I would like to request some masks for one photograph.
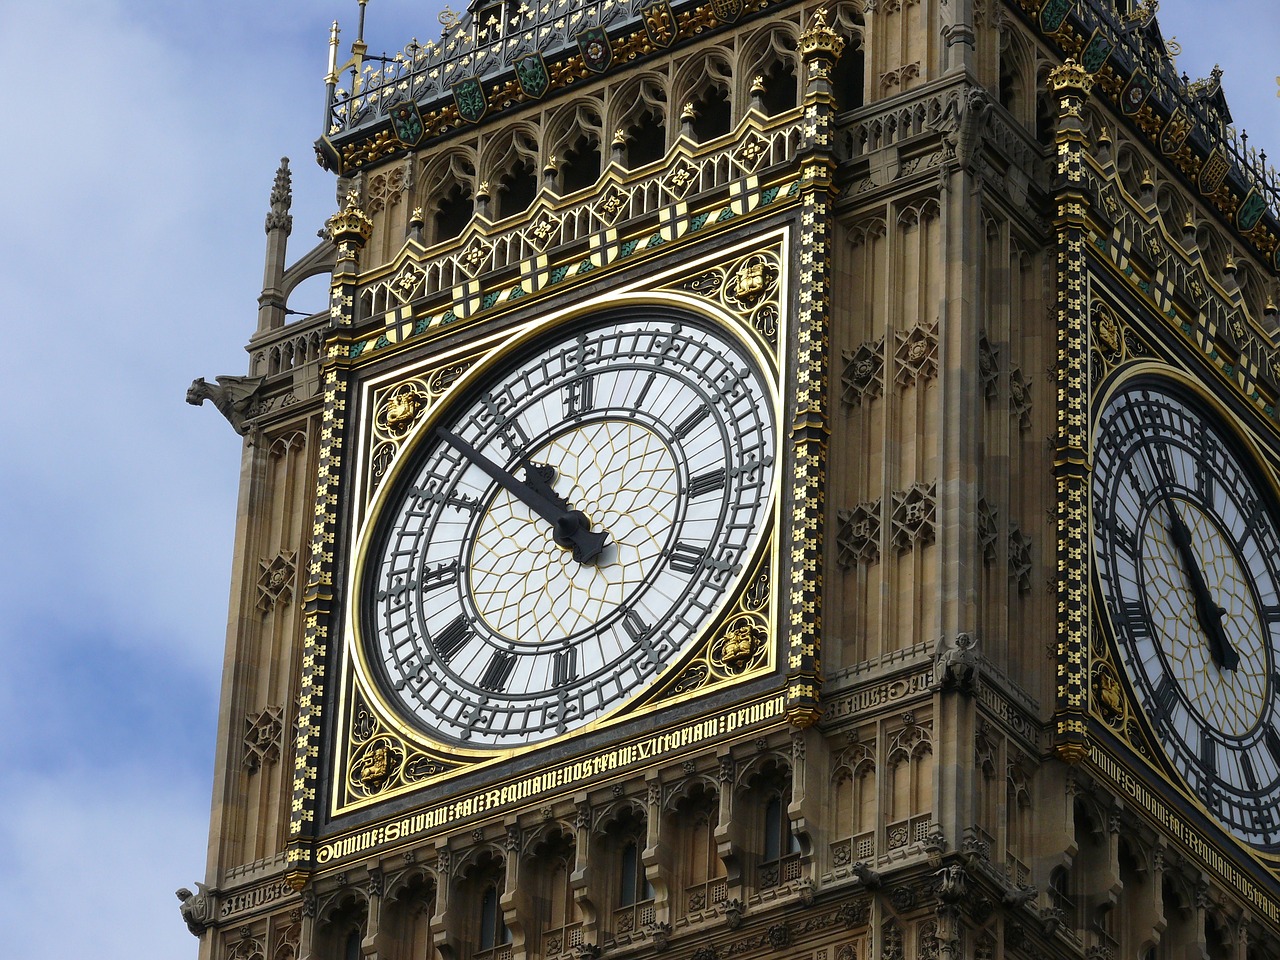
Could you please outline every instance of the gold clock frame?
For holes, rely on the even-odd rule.
[[[644,689],[639,707],[633,699],[582,727],[539,743],[533,749],[548,749],[711,692],[722,691],[777,672],[781,661],[778,533],[786,485],[785,369],[780,365],[777,344],[786,342],[790,325],[788,301],[792,291],[788,274],[790,234],[784,227],[558,309],[517,326],[492,333],[469,347],[443,352],[357,384],[360,411],[352,473],[357,480],[352,499],[353,552],[345,592],[351,598],[367,551],[368,531],[381,509],[380,491],[389,489],[415,443],[457,392],[539,334],[607,308],[625,304],[675,307],[710,319],[739,338],[769,378],[778,442],[778,463],[764,533],[738,586],[722,603],[697,642]],[[408,722],[380,692],[365,657],[354,605],[347,603],[341,626],[342,661],[336,703],[338,728],[333,743],[334,782],[328,812],[334,818],[431,786],[460,774],[489,768],[530,747],[469,751],[436,741]],[[401,437],[392,463],[375,478],[372,460],[377,445],[387,439],[377,419],[387,400],[406,384],[424,384],[422,406],[412,428]],[[739,669],[717,671],[714,665],[725,661],[724,649],[746,634],[753,649]],[[768,300],[776,307],[776,327],[759,323],[760,306]],[[708,667],[701,682],[688,683],[688,668],[698,662]],[[411,761],[421,775],[409,780],[396,775],[397,759],[400,771]],[[700,293],[713,288],[714,302]],[[442,390],[429,387],[449,378]]]

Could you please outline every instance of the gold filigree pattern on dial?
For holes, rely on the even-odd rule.
[[[1152,616],[1160,625],[1169,674],[1203,715],[1215,717],[1218,729],[1237,737],[1246,736],[1265,716],[1267,693],[1265,634],[1244,572],[1222,529],[1197,506],[1182,499],[1164,501],[1179,512],[1190,533],[1206,581],[1214,585],[1214,600],[1225,610],[1223,621],[1242,661],[1235,670],[1217,670],[1196,617],[1196,603],[1176,548],[1157,510],[1148,515],[1149,530],[1143,535],[1146,600]]]
[[[570,550],[555,544],[546,525],[525,504],[505,490],[499,490],[478,528],[471,555],[470,586],[478,613],[495,633],[530,642],[575,634],[602,619],[638,588],[669,542],[677,518],[679,473],[672,451],[652,430],[634,423],[610,419],[570,431],[531,455],[532,462],[557,464],[560,487],[568,501],[579,505],[593,525],[610,532],[610,541],[595,566],[576,563]]]
[[[467,368],[471,364],[469,360],[437,369],[426,376],[410,378],[389,388],[377,391],[374,396],[373,439],[370,455],[370,489],[376,489],[409,433],[430,407]]]

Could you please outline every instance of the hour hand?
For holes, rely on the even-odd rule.
[[[562,513],[552,522],[552,539],[561,547],[572,548],[574,559],[580,563],[594,562],[603,550],[608,538],[607,532],[591,532],[589,519],[580,511],[571,509],[567,501],[556,493],[551,486],[557,475],[555,468],[549,465],[529,462],[525,468],[525,481],[529,488],[558,507]]]
[[[551,490],[549,480],[544,478],[542,471],[550,470],[550,479],[554,480],[555,470],[541,465],[530,465],[539,469],[526,470],[526,480],[522,481],[505,469],[482,454],[462,438],[441,428],[438,435],[551,526],[555,544],[573,551],[574,560],[582,564],[595,562],[603,549],[607,534],[591,532],[589,519],[579,511],[569,509],[568,504]]]
[[[1214,602],[1192,545],[1190,532],[1174,505],[1166,499],[1165,504],[1170,520],[1169,530],[1194,596],[1197,619],[1208,640],[1212,658],[1220,669],[1234,670],[1238,667],[1239,656],[1226,634],[1222,621],[1226,611]]]

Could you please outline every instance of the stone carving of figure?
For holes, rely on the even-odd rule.
[[[208,398],[241,436],[248,432],[247,418],[265,378],[258,377],[218,376],[216,386],[208,383],[203,377],[195,379],[187,391],[186,402],[198,406]]]
[[[176,895],[180,901],[180,913],[190,932],[197,937],[201,935],[213,918],[211,898],[205,885],[197,881],[196,885],[198,892],[194,893],[189,889],[184,887],[177,890]]]

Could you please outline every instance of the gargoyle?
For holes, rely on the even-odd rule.
[[[209,399],[241,436],[248,432],[247,418],[265,378],[257,377],[218,376],[216,386],[210,384],[202,377],[195,379],[187,391],[186,402],[197,406],[202,405],[205,399]]]
[[[975,86],[967,88],[964,94],[950,97],[943,112],[930,126],[942,134],[947,154],[954,158],[960,167],[967,168],[978,151],[992,104],[990,97],[983,88]]]
[[[1008,907],[1022,907],[1037,897],[1039,891],[1035,885],[1027,885],[1018,888],[1006,891],[1002,898],[1002,903]]]
[[[936,875],[939,879],[938,895],[939,899],[946,903],[956,903],[963,899],[967,892],[967,879],[964,867],[959,863],[953,863],[938,871]]]
[[[213,918],[213,904],[207,888],[204,884],[196,882],[198,892],[194,893],[186,887],[177,889],[176,895],[181,902],[180,907],[181,916],[192,934],[199,938]]]
[[[880,873],[872,869],[864,861],[858,861],[852,864],[851,870],[858,879],[867,889],[874,890],[880,889],[883,883],[882,877]]]

